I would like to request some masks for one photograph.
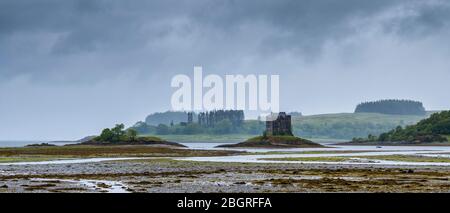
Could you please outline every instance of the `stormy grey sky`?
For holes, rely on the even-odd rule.
[[[170,96],[174,90],[170,86],[171,76],[182,73],[192,75],[194,65],[202,65],[206,74],[280,74],[281,110],[300,111],[306,114],[352,112],[356,104],[363,101],[390,98],[422,100],[427,109],[450,109],[450,1],[390,0],[365,1],[359,0],[151,0],[146,1],[92,0],[0,0],[0,139],[76,139],[99,132],[103,128],[121,122],[130,125],[155,111],[164,111],[170,108]]]

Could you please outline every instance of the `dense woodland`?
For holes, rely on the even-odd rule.
[[[417,101],[407,100],[378,100],[380,101],[369,102],[365,102],[358,105],[355,110],[355,113],[380,113],[384,114],[405,115],[425,115],[426,113],[425,109],[422,103]]]
[[[416,143],[427,142],[443,142],[448,141],[448,137],[450,134],[450,111],[443,111],[438,113],[432,114],[430,117],[419,122],[415,125],[411,125],[404,128],[400,126],[388,132],[380,134],[379,136],[370,135],[366,138],[356,138],[352,141],[361,142],[369,141],[390,142],[412,142]]]
[[[100,135],[92,138],[93,139],[82,142],[84,143],[105,143],[110,144],[119,143],[130,142],[128,143],[139,142],[150,142],[161,141],[161,139],[156,137],[151,137],[147,136],[143,137],[142,136],[138,136],[138,132],[135,129],[131,128],[125,129],[125,128],[124,124],[116,124],[115,127],[111,128],[107,128],[103,129]]]

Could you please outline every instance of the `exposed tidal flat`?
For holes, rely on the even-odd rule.
[[[0,191],[5,192],[449,192],[449,167],[434,167],[430,168],[413,166],[401,167],[376,165],[372,166],[354,165],[285,164],[228,163],[206,162],[176,161],[169,159],[146,159],[146,160],[112,161],[97,163],[40,165],[13,167],[2,167],[2,173],[7,173],[0,178]]]
[[[176,148],[153,146],[84,146],[0,148],[0,157],[0,192],[211,192],[450,192],[450,176],[449,147],[397,147],[337,146],[322,148],[268,149],[236,149],[214,148],[218,143],[183,143],[189,148]],[[40,160],[41,164],[31,164]],[[414,163],[428,163],[423,165]],[[97,161],[89,159],[102,159]],[[31,160],[28,164],[25,160]]]

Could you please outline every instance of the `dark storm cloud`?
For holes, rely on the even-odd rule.
[[[295,91],[297,98],[291,98],[282,92],[281,105],[289,110],[313,113],[351,111],[354,104],[368,99],[391,98],[408,98],[422,100],[433,108],[444,108],[450,106],[449,97],[435,92],[450,89],[445,79],[449,79],[450,35],[450,2],[441,0],[422,1],[418,0],[172,0],[1,0],[0,5],[0,118],[0,138],[13,138],[27,129],[27,137],[74,138],[96,133],[102,128],[121,121],[130,124],[151,112],[166,110],[170,107],[170,80],[173,75],[181,73],[191,74],[193,65],[203,65],[206,73],[267,73],[282,74],[282,91]],[[58,134],[53,130],[62,123],[68,126]],[[434,83],[424,86],[423,81]]]
[[[399,2],[390,0],[370,1],[351,0],[345,1],[327,0],[323,1],[305,0],[307,1],[289,0],[281,1],[263,0],[261,1],[226,1],[219,6],[196,10],[193,16],[197,22],[206,23],[208,27],[219,28],[222,30],[235,32],[243,29],[239,28],[244,24],[263,24],[264,26],[274,30],[276,34],[266,38],[261,45],[266,51],[283,50],[287,48],[301,50],[309,52],[319,49],[323,42],[330,39],[337,39],[353,33],[353,29],[347,23],[353,19],[370,16],[385,9],[397,6]]]
[[[427,35],[440,33],[442,29],[446,30],[449,28],[450,20],[450,3],[446,2],[438,1],[435,2],[431,1],[433,3],[427,4],[418,4],[406,5],[404,8],[407,10],[405,12],[409,14],[405,17],[400,17],[391,19],[389,23],[385,23],[385,28],[386,32],[393,33],[406,37],[418,38],[422,38]]]
[[[35,58],[40,61],[37,66],[43,69],[35,71],[41,74],[47,70],[51,71],[59,63],[65,64],[65,60],[82,60],[75,56],[89,53],[98,55],[99,62],[104,61],[115,60],[114,51],[121,53],[132,66],[141,62],[135,55],[141,53],[149,54],[146,62],[158,64],[166,52],[167,39],[174,35],[179,37],[181,43],[200,40],[212,48],[200,50],[195,57],[200,58],[214,50],[220,50],[227,54],[234,52],[242,52],[239,48],[242,37],[253,32],[258,37],[258,30],[262,31],[258,43],[253,48],[262,55],[271,55],[286,51],[298,52],[300,58],[305,59],[317,56],[324,42],[344,38],[358,30],[349,24],[354,20],[370,17],[388,9],[400,6],[409,6],[417,15],[410,17],[400,17],[385,26],[388,31],[403,34],[419,31],[423,34],[435,32],[448,24],[449,7],[439,4],[429,5],[414,1],[398,1],[386,0],[370,1],[350,0],[344,1],[328,0],[320,1],[306,0],[302,1],[294,0],[275,1],[271,0],[245,1],[230,0],[226,1],[211,1],[201,0],[193,1],[173,0],[149,1],[55,0],[27,1],[19,0],[5,0],[0,3],[0,39],[3,46],[14,45],[13,50],[7,48],[0,52],[11,60],[18,59],[17,63],[35,63],[30,58]],[[26,66],[8,66],[3,62],[2,74],[27,73],[33,72]],[[226,44],[225,47],[215,41],[218,35],[230,37],[226,40],[233,45]],[[27,48],[14,50],[14,47],[27,44]],[[77,69],[77,73],[87,69]],[[54,60],[47,59],[57,56]],[[44,49],[41,45],[48,45]],[[163,46],[158,44],[164,42]]]

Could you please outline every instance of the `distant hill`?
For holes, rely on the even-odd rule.
[[[404,127],[408,125],[413,125],[432,114],[432,112],[428,112],[424,115],[392,115],[376,113],[344,113],[328,114],[310,115],[292,118],[293,131],[294,135],[305,138],[342,139],[346,139],[350,140],[355,137],[365,137],[370,134],[374,135],[378,135],[400,126]]]
[[[151,114],[146,117],[145,122],[146,124],[156,126],[160,124],[171,125],[169,124],[173,121],[175,125],[181,122],[187,122],[187,118],[188,118],[187,112],[173,111],[168,111],[164,112],[159,112]],[[196,117],[196,115],[193,116]]]
[[[450,134],[450,111],[443,111],[438,113],[432,114],[429,118],[422,120],[416,124],[408,126],[404,128],[400,126],[388,132],[380,134],[378,137],[370,135],[366,138],[356,138],[352,141],[357,142],[378,142],[419,143],[442,142],[447,142]]]
[[[302,113],[300,112],[289,112],[288,114],[294,117],[302,116]]]
[[[422,103],[417,101],[407,100],[378,100],[380,101],[366,102],[362,103],[358,105],[355,110],[355,113],[377,113],[397,115],[425,115],[426,113],[425,109]]]

